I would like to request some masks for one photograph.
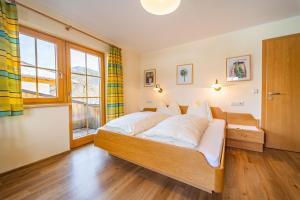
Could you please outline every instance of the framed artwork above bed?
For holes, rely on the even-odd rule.
[[[176,80],[177,85],[184,85],[193,84],[193,64],[183,64],[181,65],[177,65]]]
[[[240,81],[251,80],[251,56],[249,55],[243,55],[245,56],[240,56],[236,57],[226,58],[226,80],[229,81]]]
[[[144,70],[144,87],[154,87],[156,84],[156,70],[154,69],[146,69],[148,70]]]

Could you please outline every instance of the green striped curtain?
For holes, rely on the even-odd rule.
[[[107,91],[107,103],[106,108],[107,106],[106,115],[106,120],[109,121],[113,119],[117,118],[123,115],[124,113],[123,92],[123,79],[122,64],[121,49],[118,48],[113,46],[110,46],[109,56],[108,61],[108,70]]]
[[[15,116],[23,114],[23,105],[21,89],[20,63],[19,52],[18,24],[17,19],[17,11],[15,1],[11,0],[0,0],[0,117],[7,116]]]

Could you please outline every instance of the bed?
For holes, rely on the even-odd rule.
[[[105,150],[110,154],[138,165],[159,173],[193,186],[210,193],[215,192],[222,192],[223,188],[224,177],[225,139],[222,144],[221,149],[220,161],[218,167],[213,167],[201,151],[194,149],[181,147],[156,141],[134,136],[121,134],[105,130],[99,130],[95,137],[95,145]],[[212,114],[215,119],[219,119],[226,120],[226,114],[216,107],[211,107]],[[187,106],[180,106],[181,113],[185,114],[188,108]],[[156,108],[147,108],[143,110],[155,112]],[[225,126],[224,128],[224,134],[225,132]]]

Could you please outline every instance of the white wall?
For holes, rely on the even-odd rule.
[[[69,150],[69,121],[68,106],[63,107],[36,108],[25,110],[24,115],[19,117],[6,117],[0,119],[0,173],[22,166],[59,153]],[[74,31],[66,31],[65,27],[44,17],[22,8],[18,6],[19,18],[19,23],[26,26],[42,31],[61,38],[103,52],[107,54],[109,48],[107,45]],[[138,104],[134,103],[139,90],[139,55],[135,52],[122,47],[123,58],[124,82],[124,93],[125,113],[133,112],[138,110]]]
[[[246,29],[221,35],[206,39],[153,52],[146,53],[141,56],[141,68],[140,75],[142,78],[145,69],[156,67],[157,81],[165,91],[161,94],[156,93],[150,88],[143,88],[143,77],[140,84],[141,89],[140,100],[140,107],[156,106],[157,102],[163,101],[167,103],[174,101],[180,104],[191,104],[207,99],[211,105],[220,107],[226,111],[252,113],[256,118],[260,118],[261,114],[262,57],[262,40],[266,39],[300,32],[300,16],[291,18]],[[251,54],[252,58],[252,80],[233,83],[225,83],[226,71],[226,65],[225,61],[226,57],[232,57],[247,54]],[[176,85],[176,64],[194,63],[194,85],[183,86]],[[210,87],[215,81],[216,78],[226,86],[219,92],[213,91]],[[231,106],[232,102],[244,102],[244,106]],[[253,94],[253,89],[259,89],[259,94]]]
[[[68,109],[67,105],[61,107],[57,107],[26,109],[23,116],[9,117],[0,118],[0,173],[13,169],[56,154],[69,150],[69,142]]]
[[[131,51],[123,51],[122,54],[123,58],[124,74],[123,72],[124,83],[123,81],[124,87],[124,110],[126,114],[138,111],[139,109],[138,99],[140,90],[139,84],[140,82],[140,78],[139,74],[140,70],[139,61],[140,63],[140,57],[138,54],[130,52]]]

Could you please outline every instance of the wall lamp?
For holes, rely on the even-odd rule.
[[[159,84],[156,84],[154,88],[152,89],[155,91],[161,93],[163,92],[163,90],[160,86]]]
[[[222,85],[218,83],[218,79],[216,79],[215,83],[210,87],[212,88],[216,91],[220,91],[222,89]]]

